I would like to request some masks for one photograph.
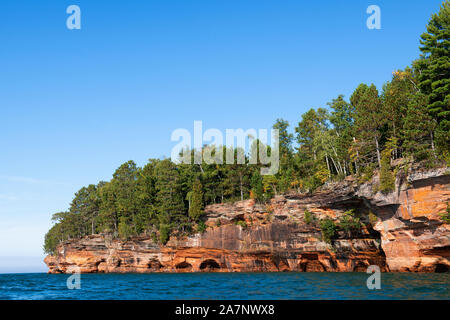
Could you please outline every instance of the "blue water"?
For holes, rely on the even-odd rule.
[[[205,273],[149,274],[81,274],[81,289],[68,290],[66,283],[70,275],[36,273],[38,274],[0,274],[0,299],[158,299],[443,299],[450,300],[449,294],[450,274],[409,274],[381,273],[381,290],[369,290],[365,284],[369,275],[362,273]]]

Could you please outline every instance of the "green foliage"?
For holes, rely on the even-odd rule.
[[[361,168],[358,175],[357,180],[359,184],[362,184],[366,182],[371,180],[374,174],[375,166],[374,164],[370,164]]]
[[[421,35],[420,48],[422,54],[420,58],[414,62],[414,66],[417,70],[418,85],[420,89],[428,98],[428,103],[427,107],[430,113],[437,122],[436,135],[436,141],[438,146],[441,151],[449,150],[450,144],[450,53],[449,49],[450,33],[450,1],[445,0],[437,14],[433,14],[427,26],[427,31]]]
[[[255,170],[252,176],[251,181],[251,189],[253,196],[257,201],[262,202],[264,199],[264,192],[263,179],[259,171],[260,170]]]
[[[432,158],[433,132],[436,126],[435,122],[429,114],[427,107],[427,97],[420,93],[418,93],[412,96],[407,106],[406,115],[404,119],[403,134],[403,145],[406,155],[413,157],[414,160],[418,161],[428,160]]]
[[[289,133],[288,132],[289,122],[285,120],[278,118],[273,126],[273,129],[275,129],[279,130],[279,142],[280,154],[286,154],[291,155],[293,151],[292,148],[293,134]]]
[[[127,217],[121,217],[120,220],[118,227],[118,229],[119,237],[123,240],[128,240],[133,234],[133,230],[126,218]]]
[[[339,221],[338,226],[345,232],[350,236],[353,232],[355,232],[359,233],[360,230],[362,226],[361,222],[359,217],[355,217],[355,213],[353,208],[350,210],[346,211]]]
[[[380,188],[379,186],[380,191],[387,193],[393,191],[395,188],[395,178],[391,170],[390,159],[390,154],[389,150],[384,150],[382,153],[381,165],[380,176]]]
[[[369,221],[372,226],[373,226],[377,223],[378,219],[378,217],[371,211],[370,210],[368,217],[369,215]]]
[[[155,242],[155,245],[158,241],[157,234],[154,232],[151,233],[151,238],[154,244]]]
[[[237,225],[241,226],[244,230],[248,228],[246,227],[248,227],[246,222],[242,220],[238,220],[240,221],[236,221],[236,225]]]
[[[206,222],[200,221],[199,222],[197,225],[197,231],[200,233],[204,233],[206,231],[207,227],[208,226],[204,223]]]
[[[314,218],[313,213],[306,209],[304,212],[304,219],[305,223],[310,224],[315,220],[315,216]]]
[[[56,224],[46,233],[44,241],[44,246],[43,248],[45,253],[55,255],[56,253],[56,249],[59,243],[63,240],[61,236],[62,235],[61,228],[61,224]]]
[[[190,218],[194,221],[196,221],[200,218],[203,213],[203,196],[202,185],[199,179],[196,179],[193,185],[192,190],[192,197],[190,201],[191,201],[189,209],[189,214]]]
[[[331,244],[333,239],[335,236],[337,231],[337,227],[333,220],[329,218],[324,219],[320,221],[320,226],[322,233],[322,240],[326,242]]]
[[[442,213],[441,216],[442,219],[445,223],[450,224],[450,205],[447,201],[447,205],[446,212]]]
[[[170,235],[170,231],[171,229],[169,225],[165,224],[160,224],[159,229],[159,240],[162,244],[166,244],[168,242]]]
[[[386,122],[386,118],[383,112],[383,105],[377,89],[373,84],[369,86],[365,84],[360,84],[351,96],[350,100],[352,105],[355,109],[355,126],[358,153],[359,154],[357,162],[363,164],[372,163],[376,160],[380,166],[380,147],[381,131]]]

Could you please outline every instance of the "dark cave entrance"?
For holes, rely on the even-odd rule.
[[[439,273],[445,273],[450,271],[450,269],[448,265],[442,264],[436,264],[434,272]]]
[[[207,259],[200,264],[200,270],[205,271],[216,271],[220,269],[220,266],[218,262],[217,264],[217,261],[213,259]]]
[[[192,268],[192,265],[186,262],[182,262],[176,265],[176,269],[179,271],[185,272],[189,272]]]

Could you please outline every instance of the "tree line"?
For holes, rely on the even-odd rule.
[[[421,56],[403,70],[397,70],[392,74],[392,78],[379,89],[373,84],[360,84],[347,101],[342,94],[330,101],[326,107],[313,108],[303,114],[291,134],[288,121],[278,118],[272,128],[279,130],[279,144],[280,168],[277,174],[260,176],[260,165],[250,163],[250,155],[246,155],[244,164],[177,164],[168,159],[151,159],[142,169],[132,161],[125,162],[115,171],[111,180],[82,188],[76,193],[68,211],[56,213],[52,216],[53,226],[45,236],[44,251],[51,254],[61,241],[99,233],[108,233],[124,239],[145,233],[162,243],[166,242],[171,234],[187,234],[205,229],[202,219],[204,205],[252,198],[260,202],[265,202],[275,195],[293,190],[297,192],[311,192],[328,181],[343,179],[354,174],[360,182],[370,179],[377,169],[380,173],[379,191],[388,192],[394,188],[394,165],[397,159],[403,159],[403,164],[422,163],[430,166],[450,163],[450,59],[449,46],[450,2],[445,0],[437,14],[433,14],[420,40]],[[252,147],[267,147],[256,141]],[[235,154],[240,150],[234,149]]]

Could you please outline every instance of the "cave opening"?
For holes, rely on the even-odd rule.
[[[159,260],[154,260],[150,261],[147,265],[148,268],[154,270],[158,270],[162,268],[163,266],[160,262]]]
[[[220,267],[219,263],[216,260],[212,259],[208,259],[204,261],[200,264],[200,270],[205,271],[215,271],[221,268]]]
[[[317,260],[310,260],[308,261],[304,261],[300,263],[299,262],[298,269],[299,271],[304,272],[322,272],[326,271],[326,269],[323,265],[322,263]]]
[[[358,262],[354,265],[353,272],[366,272],[368,267],[369,266],[362,262]]]
[[[188,271],[192,269],[192,265],[186,262],[182,262],[176,265],[176,269],[182,271]]]
[[[450,271],[450,269],[448,265],[442,264],[436,264],[435,268],[435,272],[438,273],[445,273]]]

